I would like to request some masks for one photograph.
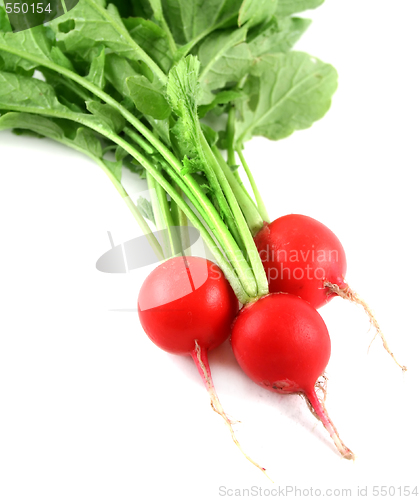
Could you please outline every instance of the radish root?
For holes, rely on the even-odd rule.
[[[398,366],[402,369],[403,372],[407,371],[407,367],[399,363],[390,349],[388,344],[378,322],[374,316],[373,312],[365,301],[347,285],[345,288],[340,288],[339,285],[330,283],[331,282],[325,282],[325,287],[327,287],[331,293],[336,294],[345,299],[360,305],[362,306],[369,318],[371,324],[372,324],[376,331],[375,335],[369,345],[368,350],[378,334],[379,334],[382,340],[383,345],[385,349],[390,355]]]
[[[326,429],[329,433],[335,445],[343,458],[350,460],[355,460],[355,456],[353,452],[345,445],[340,437],[336,428],[333,423],[329,417],[323,401],[319,399],[314,389],[313,389],[307,393],[305,391],[304,395],[308,405],[311,411],[323,424]]]
[[[270,481],[272,481],[268,475],[265,468],[262,467],[249,456],[244,451],[236,437],[232,425],[233,421],[229,419],[224,410],[217,395],[213,382],[207,356],[207,350],[202,350],[197,341],[195,341],[195,349],[190,353],[204,382],[210,397],[212,409],[224,419],[225,423],[228,427],[233,441],[245,457],[248,460],[255,466],[263,472]]]

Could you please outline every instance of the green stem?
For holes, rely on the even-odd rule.
[[[180,225],[180,221],[179,217],[180,211],[177,205],[173,199],[171,199],[170,205],[170,209],[172,217],[173,222],[175,226],[179,226]],[[178,194],[182,193],[182,192],[177,185],[172,180],[172,186],[177,190]]]
[[[128,127],[124,127],[123,132],[135,142],[147,153],[151,155],[155,153],[157,151],[149,145],[141,136]]]
[[[201,130],[201,145],[208,161],[209,168],[213,170],[229,204],[238,227],[239,232],[246,249],[246,253],[250,261],[252,274],[257,286],[257,292],[258,296],[262,296],[268,294],[268,282],[262,262],[246,221],[236,198],[224,173],[206,140]]]
[[[174,207],[174,211],[177,215],[177,225],[180,229],[180,235],[183,253],[184,255],[191,256],[190,246],[191,248],[191,243],[189,235],[189,229],[188,220],[184,212],[183,212],[178,206]],[[177,184],[175,189],[182,198],[183,196],[183,191]]]
[[[146,170],[146,179],[151,202],[154,219],[155,224],[157,231],[161,231],[165,229],[165,226],[158,198],[157,193],[156,187],[157,183],[154,178],[150,173],[150,172]],[[168,255],[165,247],[164,250],[165,257]]]
[[[238,148],[237,152],[239,156],[243,167],[247,175],[253,191],[257,204],[261,216],[265,222],[269,223],[270,221],[265,205],[257,187],[256,183],[243,155],[242,150]]]
[[[254,297],[257,293],[254,276],[250,267],[244,258],[244,254],[240,251],[238,246],[236,251],[232,250],[232,247],[235,243],[230,232],[226,230],[222,232],[218,231],[215,225],[215,221],[214,217],[219,217],[219,215],[211,203],[209,204],[210,210],[206,205],[199,203],[195,204],[193,203],[199,214],[224,250],[237,271],[242,283],[245,283],[244,288],[250,297]],[[170,177],[180,188],[184,194],[188,197],[190,201],[198,201],[195,197],[196,191],[191,191],[188,185],[184,181],[184,177],[180,176],[172,169],[167,165],[163,164],[163,167]],[[193,178],[193,185],[201,189]],[[245,279],[251,280],[250,285],[248,285]],[[252,295],[247,291],[250,287],[252,291]],[[187,212],[186,216],[191,220]]]
[[[168,258],[170,258],[181,254],[181,248],[177,233],[176,232],[176,228],[170,211],[166,192],[160,184],[156,183],[156,192],[162,215],[165,227],[165,231],[163,235],[164,239],[166,240],[166,244],[168,248]]]
[[[197,118],[192,126],[194,126],[197,134],[197,149],[202,162],[204,172],[210,185],[213,194],[217,200],[222,216],[234,239],[242,252],[245,251],[244,243],[239,229],[230,205],[227,200],[223,189],[220,184],[220,180],[216,174],[215,165],[217,162],[214,157],[202,131],[201,126]]]
[[[230,105],[228,113],[228,117],[226,129],[227,152],[228,156],[227,161],[228,165],[232,167],[236,165],[235,150],[234,146],[235,138],[235,132],[236,114],[235,105]],[[237,182],[251,202],[255,205],[251,197],[242,181],[238,170],[235,170],[233,174]],[[241,83],[236,87],[241,88]]]
[[[227,164],[222,155],[216,146],[212,146],[212,151],[229,183],[230,186],[240,206],[252,235],[255,235],[263,226],[263,221],[257,208],[247,193],[246,193],[238,182],[229,166]]]
[[[228,157],[227,162],[229,166],[233,166],[236,164],[235,159],[235,153],[233,143],[234,145],[235,127],[235,107],[231,104],[228,113],[228,119],[226,129],[226,133],[227,149]]]

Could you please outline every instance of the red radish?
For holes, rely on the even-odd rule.
[[[279,218],[269,224],[265,224],[254,239],[264,266],[269,282],[270,292],[275,293],[280,291],[297,295],[309,302],[313,307],[318,308],[327,303],[333,296],[327,287],[325,287],[325,282],[333,283],[342,288],[346,287],[344,280],[347,267],[345,252],[338,238],[324,225],[312,218],[303,215],[291,214]]]
[[[324,322],[320,315],[309,303],[294,295],[282,293],[268,295],[244,307],[236,318],[233,327],[231,341],[234,354],[239,364],[244,371],[254,382],[271,391],[281,394],[290,394],[297,393],[305,396],[311,409],[327,429],[342,456],[347,459],[354,459],[353,453],[344,445],[327,413],[322,401],[318,399],[315,390],[318,378],[322,375],[329,361],[331,348],[329,334]]]
[[[398,365],[405,371],[406,367],[399,364],[390,350],[377,321],[368,305],[352,290],[345,281],[345,276],[347,268],[346,256],[342,245],[333,232],[323,224],[310,217],[297,214],[291,214],[279,218],[269,224],[265,223],[263,228],[253,237],[265,269],[271,293],[280,292],[290,293],[298,296],[309,302],[313,307],[318,308],[322,306],[337,295],[361,305],[369,316],[371,322],[381,337],[384,347]]]
[[[239,303],[230,285],[220,268],[210,261],[199,257],[175,257],[163,263],[150,273],[142,285],[138,300],[138,310],[141,323],[145,332],[158,347],[172,354],[191,355],[209,393],[213,410],[222,416],[229,428],[233,440],[248,460],[264,472],[265,470],[243,452],[233,432],[232,423],[226,415],[215,391],[207,356],[208,351],[222,344],[230,335],[232,323],[239,310]]]
[[[266,389],[279,394],[304,394],[310,407],[326,428],[343,457],[349,459],[354,459],[353,453],[342,441],[328,415],[322,401],[318,399],[315,390],[318,378],[322,375],[330,359],[331,345],[327,327],[319,314],[309,303],[295,295],[283,293],[269,294],[258,301],[244,307],[235,320],[232,333],[232,348],[239,365],[252,380]]]

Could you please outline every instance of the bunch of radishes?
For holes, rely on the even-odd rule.
[[[0,4],[0,130],[11,128],[50,138],[88,155],[105,171],[146,235],[162,264],[147,277],[139,293],[138,308],[143,329],[155,344],[170,353],[191,355],[210,395],[213,408],[224,418],[238,447],[231,423],[218,400],[212,380],[206,353],[231,337],[233,352],[244,371],[262,387],[281,394],[301,393],[329,432],[343,458],[354,459],[353,453],[343,444],[315,390],[330,358],[330,338],[325,324],[316,310],[337,295],[363,305],[389,353],[393,356],[370,309],[345,283],[346,261],[344,250],[335,235],[321,223],[303,215],[287,215],[270,223],[264,203],[242,152],[246,141],[257,135],[276,140],[308,127],[326,113],[338,83],[335,68],[306,53],[289,50],[309,24],[293,14],[319,5],[322,1],[273,1],[197,2],[190,0],[179,2],[143,1],[114,3],[108,0],[80,0],[63,16],[46,25],[14,33],[5,10]],[[136,206],[122,186],[122,165],[146,179],[152,200],[141,199]],[[188,222],[197,229],[217,262],[185,255],[182,249],[188,248]],[[152,220],[164,238],[161,245],[144,219]],[[245,189],[239,167],[245,172],[252,188],[254,199]]]
[[[145,281],[141,289],[138,302],[140,320],[146,333],[155,344],[170,353],[191,355],[211,396],[212,406],[226,421],[237,444],[230,422],[223,410],[215,393],[207,358],[207,351],[215,348],[231,336],[233,352],[240,366],[253,381],[271,391],[282,394],[300,393],[305,397],[314,414],[321,420],[342,456],[347,459],[354,459],[354,454],[341,440],[315,388],[329,361],[331,349],[330,338],[325,323],[316,309],[327,303],[331,298],[338,295],[355,300],[356,296],[345,283],[346,259],[343,248],[337,237],[325,226],[312,218],[301,215],[286,215],[265,226],[254,237],[267,275],[270,293],[247,302],[238,313],[238,301],[222,272],[214,263],[202,258],[180,256],[169,259],[154,270]],[[302,257],[306,265],[305,269],[298,268],[299,259],[290,260],[291,254]],[[246,455],[251,462],[263,469]]]

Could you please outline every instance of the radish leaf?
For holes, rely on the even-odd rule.
[[[171,113],[171,108],[166,99],[164,93],[164,89],[161,85],[153,84],[144,76],[140,75],[136,75],[126,79],[126,83],[131,97],[135,104],[137,109],[144,114],[149,115],[156,119],[161,120],[168,118]]]
[[[162,4],[164,14],[176,42],[180,44],[185,44],[189,42],[201,40],[205,35],[221,28],[235,25],[237,22],[238,15],[242,0],[163,0]]]
[[[321,5],[325,0],[278,0],[276,15],[279,17],[283,17],[310,9],[314,9]]]
[[[213,101],[214,97],[213,90],[224,88],[228,82],[238,82],[249,70],[253,61],[252,55],[245,41],[247,32],[247,28],[242,28],[235,30],[226,30],[209,35],[200,46],[198,52],[198,57],[201,63],[199,81],[202,90],[202,94],[200,100],[200,104],[208,104]]]
[[[276,0],[244,0],[239,12],[238,24],[241,26],[246,25],[248,27],[256,25],[262,22],[269,17],[275,12],[276,6]]]
[[[130,18],[124,19],[124,23],[134,41],[152,58],[153,58],[162,70],[168,73],[173,64],[173,60],[171,56],[170,48],[164,31],[156,24],[150,20],[139,18]]]
[[[101,89],[104,89],[106,81],[105,78],[105,49],[104,45],[99,47],[100,50],[98,54],[94,57],[90,66],[89,74],[85,78]]]
[[[264,54],[269,53],[288,52],[293,46],[309,26],[311,21],[307,19],[285,17],[287,18],[280,18],[272,17],[267,23],[252,30],[249,35],[247,42],[253,56],[258,57]]]
[[[313,122],[321,118],[329,110],[332,95],[337,88],[337,75],[335,69],[331,66],[302,52],[291,52],[284,54],[264,55],[254,69],[257,76],[251,76],[245,85],[244,89],[250,96],[249,102],[241,103],[240,109],[242,120],[237,123],[236,132],[236,142],[238,146],[255,135],[264,136],[272,140],[277,140],[291,135],[294,131],[310,127]]]
[[[150,221],[154,224],[155,224],[155,218],[153,212],[152,204],[145,198],[141,196],[139,196],[137,202],[137,207],[142,215],[142,216]]]
[[[48,137],[57,140],[64,138],[64,133],[60,126],[58,125],[50,119],[43,117],[26,113],[10,112],[0,116],[0,130],[15,129],[27,129],[43,137]]]

